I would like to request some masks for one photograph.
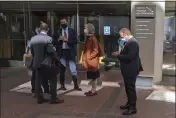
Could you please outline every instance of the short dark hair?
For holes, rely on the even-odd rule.
[[[49,27],[48,26],[46,23],[41,23],[40,26],[40,30],[42,30],[47,31]]]
[[[61,17],[61,19],[60,20],[66,19],[64,20],[68,21],[68,18],[66,17]]]
[[[127,35],[131,35],[131,31],[127,28],[123,28],[118,32],[122,32],[122,33]]]

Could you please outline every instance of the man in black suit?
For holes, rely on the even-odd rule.
[[[126,28],[122,28],[119,33],[120,33],[121,38],[123,38],[128,41],[127,42],[124,47],[121,51],[120,54],[117,52],[113,52],[112,55],[117,56],[117,57],[120,61],[120,66],[122,75],[124,80],[126,93],[127,95],[128,100],[125,106],[120,106],[120,109],[124,110],[127,109],[127,111],[123,112],[123,115],[128,115],[135,114],[137,113],[136,104],[136,100],[137,100],[135,84],[136,84],[136,79],[140,71],[142,71],[142,67],[139,56],[139,46],[137,41],[131,34],[130,30]]]
[[[68,23],[66,18],[64,17],[63,17],[60,22],[61,23],[61,27],[55,34],[53,38],[53,43],[55,46],[58,54],[60,58],[61,63],[62,65],[60,75],[60,83],[61,85],[60,90],[66,90],[65,84],[65,80],[66,62],[70,63],[69,64],[69,67],[72,75],[72,79],[74,84],[74,89],[79,91],[83,91],[82,90],[78,85],[77,79],[78,77],[76,67],[76,58],[75,60],[76,54],[76,48],[77,40],[75,31],[71,28],[68,27]]]

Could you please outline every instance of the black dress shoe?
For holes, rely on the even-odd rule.
[[[78,86],[76,86],[75,85],[74,90],[81,91],[83,90]]]
[[[127,103],[126,105],[122,106],[124,105],[120,106],[121,111],[122,110],[129,109],[129,105]]]
[[[137,112],[137,110],[135,109],[128,109],[127,111],[123,112],[123,115],[130,115],[138,113]]]
[[[54,100],[50,100],[50,104],[59,104],[64,103],[64,100],[61,100],[57,98]]]
[[[36,101],[38,102],[36,103],[41,104],[45,102],[48,102],[49,100],[42,98]]]
[[[92,92],[86,95],[87,96],[96,96],[97,95],[97,91],[93,92]]]
[[[67,90],[65,86],[62,86],[58,89],[61,90],[65,90],[63,91]]]
[[[86,95],[93,93],[90,91],[86,92],[83,94]]]

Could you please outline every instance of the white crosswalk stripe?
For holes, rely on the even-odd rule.
[[[73,82],[71,84],[67,84],[65,85],[67,89],[66,91],[60,90],[57,91],[57,94],[67,93],[64,95],[77,96],[84,96],[84,93],[90,90],[92,88],[88,85],[90,81],[86,80],[82,80],[80,84],[80,88],[82,88],[82,91],[72,91],[74,87]],[[31,82],[29,82],[31,81],[27,82],[16,87],[10,90],[10,91],[17,92],[27,93],[31,93]],[[120,87],[120,85],[116,82],[105,82],[103,81],[101,86],[97,86],[97,91],[98,91],[104,87],[106,86],[109,87]],[[57,88],[58,90],[60,86],[60,85],[58,83]]]
[[[163,90],[156,90],[152,92],[146,99],[147,100],[162,101],[166,102],[175,103],[175,91]]]

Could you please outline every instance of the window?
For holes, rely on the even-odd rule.
[[[12,15],[8,14],[7,19],[7,24],[8,30],[7,32],[9,37],[7,38],[9,39],[13,39],[20,40],[20,39],[24,40],[25,38],[25,27],[24,14],[20,13],[22,14],[14,14]]]

